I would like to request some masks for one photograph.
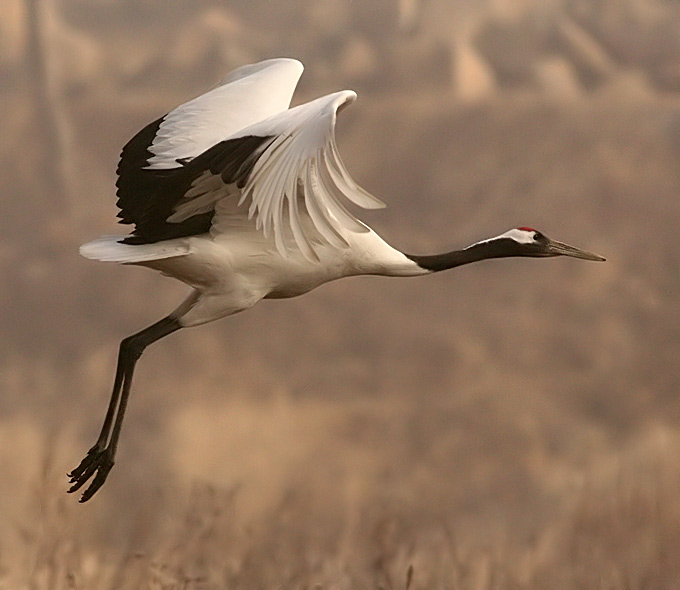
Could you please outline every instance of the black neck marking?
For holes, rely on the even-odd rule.
[[[534,244],[521,244],[509,238],[499,238],[478,243],[461,250],[457,250],[440,254],[430,255],[405,255],[423,268],[432,272],[436,272],[487,259],[520,256],[541,256]]]

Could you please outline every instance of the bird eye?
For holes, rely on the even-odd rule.
[[[544,240],[545,238],[545,236],[540,232],[536,231],[534,234],[534,240],[539,241]]]

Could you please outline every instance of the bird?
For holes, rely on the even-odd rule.
[[[250,308],[263,299],[296,297],[330,281],[353,275],[423,276],[490,258],[564,256],[600,262],[605,258],[551,239],[529,226],[518,227],[460,249],[432,255],[407,254],[391,246],[347,208],[348,202],[365,209],[383,208],[384,203],[358,186],[350,176],[339,155],[334,133],[337,114],[357,99],[355,91],[342,90],[291,108],[290,103],[304,66],[296,59],[277,58],[239,67],[208,92],[177,107],[144,127],[123,147],[117,169],[117,200],[119,223],[134,226],[129,235],[104,236],[80,246],[80,254],[89,259],[148,267],[181,281],[191,288],[188,295],[171,314],[120,342],[113,390],[100,434],[79,465],[69,473],[71,494],[90,482],[78,501],[87,502],[103,486],[113,466],[137,360],[149,345],[178,330],[211,322]]]

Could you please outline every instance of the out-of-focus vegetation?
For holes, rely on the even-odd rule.
[[[680,3],[662,0],[301,2],[6,0],[0,22],[0,207],[0,306],[0,588],[371,588],[673,588],[680,576],[674,555],[680,550],[679,452],[680,260],[676,241],[680,218]],[[353,177],[391,206],[363,217],[394,246],[417,253],[455,248],[519,225],[537,226],[548,235],[607,256],[605,265],[563,260],[497,260],[418,280],[350,279],[331,284],[296,300],[265,302],[245,314],[171,336],[148,351],[140,363],[117,464],[106,486],[86,506],[65,495],[67,471],[76,465],[95,437],[106,406],[119,339],[167,314],[185,294],[185,287],[148,271],[87,262],[77,255],[77,245],[102,233],[115,233],[115,167],[120,147],[145,123],[211,86],[233,67],[277,55],[298,56],[306,65],[296,102],[345,87],[357,90],[361,99],[339,118],[340,149]]]

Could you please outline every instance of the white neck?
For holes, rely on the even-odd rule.
[[[416,276],[430,274],[428,270],[424,269],[400,251],[392,247],[373,231],[372,229],[365,233],[354,233],[345,236],[350,243],[352,255],[351,265],[355,274],[366,274],[401,277]]]

